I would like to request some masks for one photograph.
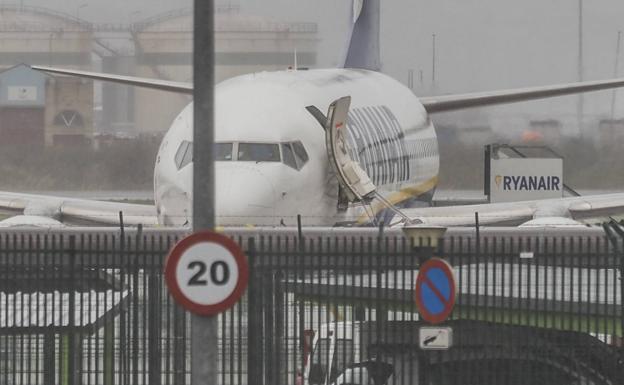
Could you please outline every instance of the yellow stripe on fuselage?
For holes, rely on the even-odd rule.
[[[384,198],[393,205],[398,205],[408,200],[422,195],[432,190],[437,186],[439,179],[437,175],[418,185],[407,186],[398,191],[392,193],[388,196]],[[377,216],[380,211],[388,207],[382,202],[378,202],[372,205],[373,212],[373,216]],[[357,224],[363,224],[370,221],[369,216],[364,212],[357,220]]]

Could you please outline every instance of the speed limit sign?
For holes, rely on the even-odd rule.
[[[195,233],[183,239],[174,246],[167,258],[165,265],[165,280],[174,299],[187,310],[200,315],[208,316],[217,314],[226,310],[235,304],[243,294],[248,282],[248,266],[246,258],[239,246],[232,240],[220,234],[207,231]]]

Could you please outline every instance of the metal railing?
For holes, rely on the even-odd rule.
[[[329,237],[306,229],[303,234],[254,230],[229,234],[241,244],[248,257],[251,274],[246,296],[230,310],[219,316],[220,340],[200,342],[220,346],[220,384],[308,384],[355,383],[396,384],[506,384],[529,383],[580,384],[622,384],[624,380],[624,325],[621,239],[614,232],[610,238],[591,231],[591,236],[491,236],[448,235],[437,247],[414,247],[422,243],[390,231],[384,234],[374,230],[334,231]],[[190,347],[188,314],[173,303],[163,282],[162,271],[166,253],[184,233],[177,231],[126,232],[122,237],[118,231],[29,232],[23,231],[0,233],[0,383],[10,385],[41,384],[189,384]],[[420,349],[419,330],[424,324],[414,303],[414,286],[420,264],[436,255],[453,265],[457,279],[458,300],[450,319],[442,325],[453,328],[453,346],[447,350],[432,351]]]

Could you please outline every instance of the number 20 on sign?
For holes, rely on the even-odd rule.
[[[167,258],[165,265],[165,279],[170,292],[174,299],[187,310],[200,315],[209,316],[217,314],[226,310],[235,304],[243,294],[247,284],[249,271],[246,258],[239,246],[229,238],[220,234],[206,231],[195,233],[183,239],[174,246]]]

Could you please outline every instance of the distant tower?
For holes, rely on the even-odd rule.
[[[432,73],[431,94],[435,94],[437,90],[436,77],[436,33],[432,34]]]
[[[578,64],[577,62],[578,80],[579,82],[583,81],[584,76],[583,75],[583,0],[579,0],[578,7]],[[584,108],[584,97],[583,93],[579,93],[578,97],[577,114],[577,121],[581,137],[583,137],[584,132],[583,128]]]
[[[619,76],[619,65],[620,49],[621,43],[622,31],[618,31],[616,47],[615,59],[613,77],[616,78]],[[612,91],[611,112],[610,117],[612,121],[614,119],[615,109],[615,105],[617,92],[616,88]]]

